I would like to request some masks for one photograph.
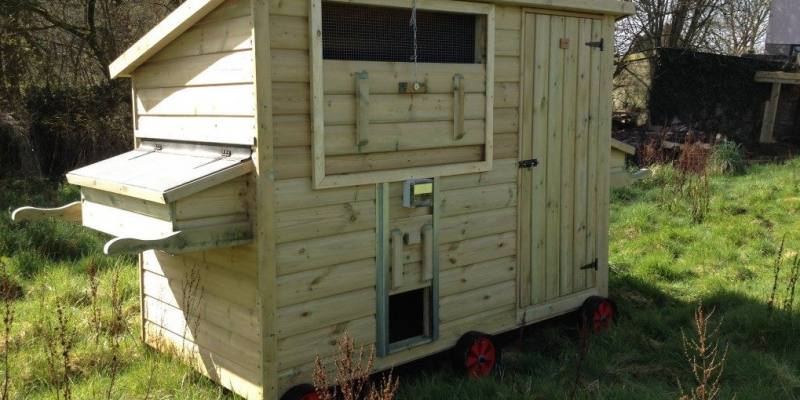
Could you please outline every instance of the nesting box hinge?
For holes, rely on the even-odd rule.
[[[154,144],[154,151],[162,151],[163,149],[163,145],[159,143],[155,143],[157,144]]]
[[[596,272],[598,269],[598,259],[595,259],[594,261],[588,264],[587,264],[580,268],[582,270],[594,269]]]
[[[604,51],[604,39],[600,39],[599,41],[593,42],[585,42],[586,46],[597,48],[601,49],[600,50],[600,51]]]
[[[232,151],[229,149],[222,149],[221,151],[221,155],[223,158],[226,157],[231,157],[232,155]]]

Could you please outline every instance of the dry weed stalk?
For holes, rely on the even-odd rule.
[[[87,268],[87,273],[89,278],[91,309],[91,317],[90,321],[94,331],[95,337],[95,343],[99,345],[100,336],[102,332],[102,327],[99,308],[99,281],[97,276],[98,270],[94,259],[92,259]]]
[[[795,297],[795,290],[798,279],[800,276],[800,258],[796,254],[792,263],[790,276],[789,281],[787,287],[787,292],[783,307],[788,313],[792,313]]]
[[[57,298],[56,303],[56,325],[48,327],[50,332],[54,337],[44,337],[48,366],[52,377],[56,384],[56,399],[72,400],[70,375],[71,355],[75,339],[75,335],[70,325],[70,321],[67,315],[61,300]]]
[[[715,311],[706,314],[701,304],[694,313],[695,338],[689,339],[682,333],[683,340],[684,354],[689,364],[696,386],[689,394],[685,394],[683,388],[679,383],[681,394],[680,400],[715,400],[719,398],[721,387],[720,383],[727,357],[728,347],[720,351],[718,335],[720,326],[710,327],[710,321]]]
[[[204,288],[201,283],[201,274],[198,266],[194,265],[185,275],[185,278],[182,284],[182,292],[181,307],[186,320],[182,334],[181,350],[180,348],[181,355],[193,368],[199,368],[198,361],[192,356],[193,348],[187,347],[189,342],[197,343],[198,341],[200,318],[200,309],[204,295]],[[182,384],[191,377],[191,371],[187,371],[182,380]]]
[[[383,377],[378,385],[372,384],[369,379],[374,366],[375,354],[374,346],[370,346],[369,354],[367,355],[363,346],[357,349],[353,339],[346,331],[338,341],[338,355],[335,361],[336,372],[335,381],[330,381],[321,358],[318,355],[315,362],[314,385],[320,400],[334,400],[338,399],[347,400],[394,400],[399,384],[399,379],[393,376],[391,371]]]
[[[9,400],[9,395],[10,383],[9,358],[11,331],[14,320],[14,310],[12,306],[12,287],[6,265],[0,261],[0,296],[3,302],[3,350],[2,354],[3,372],[2,392],[0,392],[0,400]]]
[[[769,314],[773,311],[775,304],[776,297],[778,290],[778,285],[780,273],[782,265],[782,261],[785,245],[786,236],[784,235],[781,242],[779,250],[776,256],[773,271],[773,284],[769,300],[767,306]]]
[[[112,356],[110,368],[110,383],[107,392],[106,399],[111,399],[119,370],[119,352],[121,336],[126,329],[126,325],[122,310],[122,297],[119,288],[119,271],[115,270],[112,275],[111,290],[111,318],[109,331],[111,338],[111,354]]]

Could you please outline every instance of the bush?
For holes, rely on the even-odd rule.
[[[715,146],[709,160],[709,164],[710,172],[725,175],[738,175],[744,173],[745,169],[745,162],[743,152],[741,145],[733,141],[728,140],[724,140]]]

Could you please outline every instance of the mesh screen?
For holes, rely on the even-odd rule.
[[[412,62],[414,53],[413,29],[409,22],[411,18],[411,9],[368,6],[323,2],[322,12],[323,22],[323,59],[398,62]],[[476,17],[472,15],[417,10],[417,23],[418,63],[475,63]]]

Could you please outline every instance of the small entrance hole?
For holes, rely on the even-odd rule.
[[[430,336],[430,314],[429,287],[389,296],[389,342],[394,343],[418,337],[426,337]]]

